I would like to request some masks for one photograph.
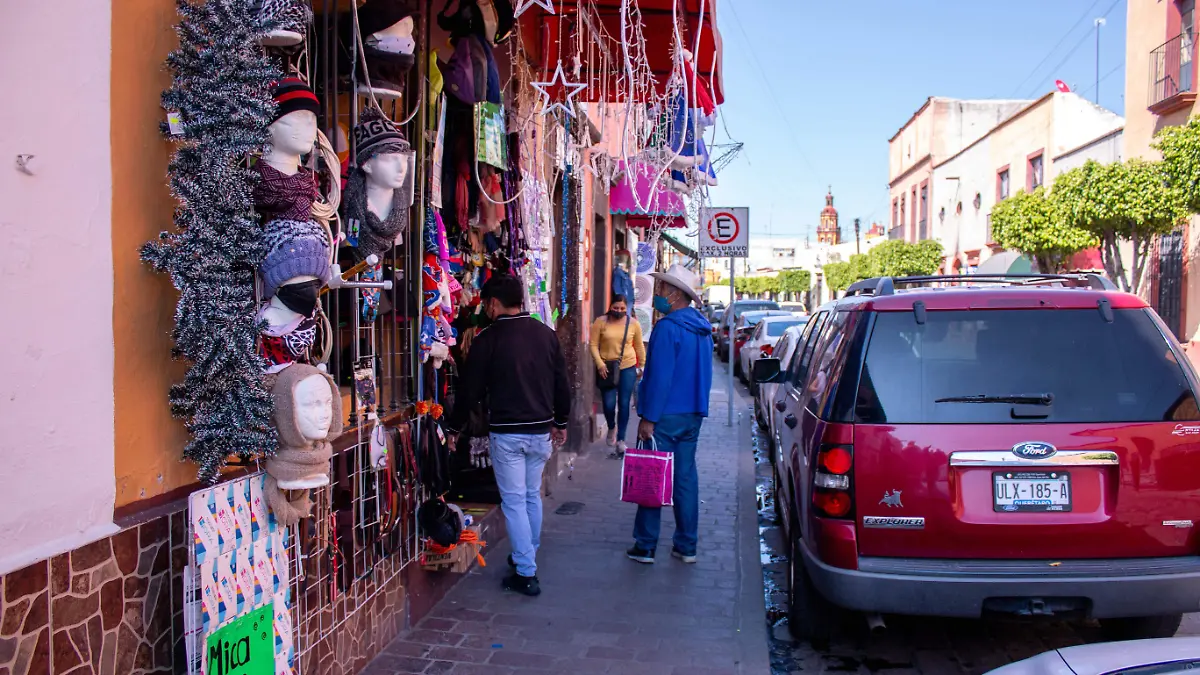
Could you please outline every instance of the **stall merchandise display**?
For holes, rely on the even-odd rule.
[[[289,526],[310,515],[312,507],[309,490],[329,484],[329,463],[332,456],[331,441],[342,432],[341,397],[331,377],[314,366],[294,364],[275,374],[267,376],[274,405],[273,419],[280,439],[278,451],[265,463],[268,476],[266,487],[267,497],[273,512],[282,524]]]

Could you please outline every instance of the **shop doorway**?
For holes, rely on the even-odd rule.
[[[1156,309],[1163,321],[1176,337],[1182,340],[1182,299],[1183,277],[1183,257],[1184,235],[1182,231],[1178,231],[1160,236],[1158,244],[1158,283]]]
[[[606,229],[606,219],[597,214],[594,218],[593,233],[592,288],[592,317],[598,317],[607,311],[610,297],[612,293],[611,286],[608,282],[612,261]]]

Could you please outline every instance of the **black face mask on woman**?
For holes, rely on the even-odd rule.
[[[607,314],[609,318],[614,320],[619,319],[626,316],[626,312],[614,309],[610,309]]]
[[[303,316],[312,316],[318,301],[319,291],[322,284],[321,280],[312,280],[304,282],[280,286],[276,295],[282,304],[289,309]]]

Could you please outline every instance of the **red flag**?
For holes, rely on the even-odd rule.
[[[1068,93],[1071,91],[1069,86],[1061,80],[1056,80],[1055,83],[1057,89],[1061,92]]]

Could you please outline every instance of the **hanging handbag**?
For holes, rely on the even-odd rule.
[[[597,368],[597,383],[600,390],[604,391],[614,389],[618,387],[620,379],[621,366],[628,336],[631,318],[627,314],[624,332],[622,339],[619,358],[615,360],[608,360],[604,361],[607,372],[607,376],[602,377]]]
[[[633,503],[643,507],[654,508],[673,505],[673,453],[658,451],[655,441],[651,438],[648,449],[645,441],[640,441],[635,449],[627,450],[623,458],[621,484],[621,501]]]

